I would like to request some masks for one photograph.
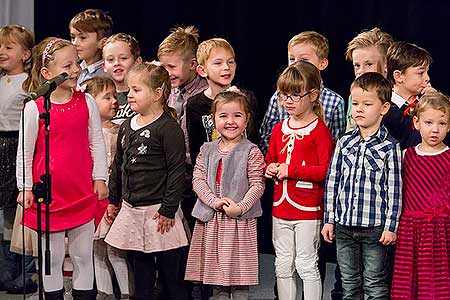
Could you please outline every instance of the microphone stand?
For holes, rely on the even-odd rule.
[[[42,218],[41,214],[42,210],[42,204],[45,204],[45,275],[50,275],[50,262],[51,258],[50,251],[50,215],[51,191],[50,157],[50,133],[49,129],[50,121],[50,111],[51,105],[50,98],[50,94],[56,89],[57,85],[55,82],[52,82],[48,91],[44,95],[44,112],[38,115],[40,119],[44,120],[45,130],[45,173],[40,176],[40,181],[33,184],[32,192],[35,197],[35,201],[37,204],[37,217],[38,251],[38,269],[39,279],[38,284],[39,288],[39,300],[43,300],[43,282],[42,261],[43,257],[42,250]]]

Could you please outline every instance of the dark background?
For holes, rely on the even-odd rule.
[[[163,1],[139,0],[118,1],[70,0],[43,0],[35,2],[35,30],[37,41],[49,36],[69,37],[68,25],[72,17],[78,12],[88,8],[99,8],[109,12],[114,22],[114,32],[125,32],[135,36],[139,41],[143,58],[147,60],[155,60],[158,45],[175,25],[194,25],[199,28],[201,40],[217,37],[224,37],[234,46],[238,66],[235,84],[255,93],[260,103],[260,114],[264,114],[269,98],[273,94],[277,76],[287,64],[287,44],[292,36],[306,30],[314,30],[323,34],[329,39],[330,47],[329,66],[322,74],[326,86],[336,91],[346,99],[349,93],[348,89],[354,77],[351,63],[345,61],[345,52],[347,44],[356,34],[365,29],[370,29],[376,26],[389,33],[397,40],[403,40],[415,43],[429,51],[434,59],[430,72],[431,80],[434,87],[446,93],[450,90],[447,72],[450,68],[450,63],[448,59],[450,8],[450,1],[423,1],[351,0],[271,1],[270,5],[257,1],[232,0],[190,1],[167,0]],[[260,251],[271,252],[271,237],[270,220],[271,197],[269,188],[263,198],[264,217],[259,222]]]

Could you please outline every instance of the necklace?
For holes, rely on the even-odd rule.
[[[10,78],[7,74],[6,76],[6,83],[9,84],[10,84],[12,80],[11,77]]]

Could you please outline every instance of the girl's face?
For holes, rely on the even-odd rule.
[[[115,95],[116,95],[115,86],[111,86],[106,88],[97,95],[96,94],[95,98],[99,111],[102,121],[104,121],[111,120],[116,114],[118,110],[118,102]]]
[[[222,139],[228,141],[239,141],[242,137],[247,125],[248,117],[241,102],[236,100],[218,105],[217,109],[214,116],[216,130],[220,133]]]
[[[285,109],[288,114],[292,116],[300,118],[308,113],[312,112],[313,104],[314,101],[319,101],[315,98],[317,98],[317,92],[311,91],[304,91],[299,94],[287,94],[280,92],[278,94],[278,98],[281,102]]]
[[[128,103],[133,111],[140,114],[144,115],[150,110],[158,106],[162,107],[162,104],[159,102],[160,96],[156,90],[152,89],[146,84],[142,78],[143,74],[135,73],[134,72],[127,77],[127,84],[129,89],[128,96]]]
[[[449,114],[433,108],[429,107],[420,113],[418,117],[414,116],[414,125],[419,131],[421,135],[422,139],[422,145],[425,151],[439,151],[445,147],[443,141],[450,129]]]
[[[24,62],[29,58],[31,54],[31,50],[26,50],[18,43],[14,39],[5,37],[0,40],[0,69],[5,70],[8,75],[14,75],[19,74],[24,72]]]
[[[123,83],[127,74],[132,68],[136,61],[131,52],[128,44],[124,42],[120,41],[114,41],[105,45],[103,49],[104,67],[105,72],[117,83]]]
[[[78,63],[78,57],[76,49],[73,45],[69,45],[59,49],[54,52],[53,55],[54,59],[48,62],[46,67],[41,68],[41,72],[42,76],[47,80],[48,80],[64,72],[68,73],[68,79],[59,85],[59,87],[69,89],[74,89],[77,85],[77,80],[80,74],[80,67]]]

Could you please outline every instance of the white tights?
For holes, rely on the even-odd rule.
[[[50,233],[51,271],[51,275],[45,275],[45,255],[43,259],[43,278],[44,290],[47,292],[57,291],[63,289],[63,274],[62,270],[65,253],[65,236],[67,232],[69,252],[73,266],[72,285],[74,289],[81,290],[91,290],[93,286],[94,275],[93,270],[93,263],[92,259],[94,228],[94,223],[92,219],[90,222],[68,230],[55,232]],[[45,254],[45,237],[43,237],[43,253]]]

